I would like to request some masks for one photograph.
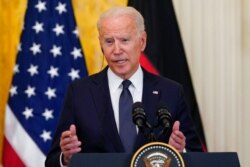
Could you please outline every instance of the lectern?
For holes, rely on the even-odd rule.
[[[71,161],[69,167],[130,167],[130,163],[132,155],[128,154],[120,153],[80,153],[73,156]],[[240,165],[238,157],[236,152],[218,152],[206,153],[194,152],[190,152],[188,153],[182,153],[181,155],[183,158],[185,165],[185,167],[240,167]]]

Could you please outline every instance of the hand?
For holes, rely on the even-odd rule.
[[[63,132],[60,139],[60,146],[63,156],[63,165],[68,165],[69,162],[73,154],[77,153],[81,151],[81,143],[78,139],[77,135],[76,134],[76,129],[75,125],[71,125],[69,130]]]
[[[174,147],[174,148],[180,152],[184,152],[183,151],[186,145],[186,138],[183,133],[179,130],[180,124],[180,122],[179,121],[175,121],[173,126],[171,135],[170,136],[168,144],[169,144]]]

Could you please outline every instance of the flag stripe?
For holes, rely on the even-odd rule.
[[[156,75],[159,75],[159,72],[157,70],[146,56],[144,53],[141,53],[140,59],[140,63],[142,66],[143,67],[148,71]]]
[[[6,114],[5,118],[6,122],[5,127],[5,136],[8,142],[13,148],[16,152],[16,153],[20,158],[26,165],[31,167],[40,166],[37,164],[44,164],[45,158],[45,156],[38,147],[32,139],[27,133],[16,118],[15,116],[8,105],[7,104],[6,110]],[[5,164],[3,165],[9,166],[9,164]],[[23,141],[26,141],[24,142],[29,144],[24,144]],[[9,155],[10,158],[13,155]],[[8,155],[5,151],[4,153]],[[31,156],[34,155],[36,156]]]
[[[6,166],[24,167],[25,167],[24,163],[22,161],[16,153],[16,152],[9,143],[5,137],[4,139],[4,146],[5,154],[3,154],[3,165]]]

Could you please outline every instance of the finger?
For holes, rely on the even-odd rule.
[[[65,138],[70,137],[71,133],[68,129],[67,131],[64,131],[61,135],[61,139]]]
[[[75,148],[77,149],[67,150],[69,151],[64,151],[63,154],[66,159],[70,159],[73,155],[74,154],[75,154],[81,151],[81,148]]]
[[[64,147],[64,146],[68,144],[69,142],[70,144],[70,138],[71,134],[70,136],[71,132],[69,131],[64,131],[61,136],[60,141],[60,146],[62,151]]]
[[[179,131],[180,123],[179,121],[175,121],[172,129],[173,132],[178,131]]]
[[[73,156],[72,155],[81,151],[81,147],[74,147],[76,148],[72,148],[67,150],[62,151],[62,152],[64,156],[65,160],[71,160],[69,159]]]
[[[81,146],[81,142],[79,141],[76,141],[68,143],[63,146],[65,149],[74,149]]]
[[[169,144],[174,147],[174,148],[180,152],[184,152],[183,151],[185,147],[185,143],[178,143],[173,140],[175,139],[170,139]]]
[[[69,152],[71,155],[77,153],[81,151],[81,147],[76,147],[73,149],[69,150]]]
[[[174,133],[171,137],[172,140],[176,143],[181,143],[182,139],[176,135]]]
[[[183,150],[186,144],[186,138],[185,137],[181,132],[179,136],[175,135],[173,135],[171,136],[172,142],[178,145],[180,145],[180,146]]]
[[[171,137],[169,141],[169,144],[179,151],[181,148],[181,144],[176,142],[172,137]]]
[[[172,137],[176,142],[180,143],[184,143],[186,139],[186,138],[182,132],[180,131],[175,131],[172,136]]]
[[[177,131],[173,132],[174,137],[177,138],[181,139],[181,140],[185,139],[185,138],[184,134],[180,131]]]
[[[78,140],[76,136],[75,137],[69,138],[64,139],[60,144],[62,151],[69,150],[77,148],[81,146],[81,142],[79,141]]]
[[[76,128],[74,124],[73,123],[70,127],[70,131],[72,136],[76,135]]]
[[[76,129],[75,125],[71,125],[69,129],[69,130],[63,132],[61,136],[61,140],[65,140],[63,141],[66,142],[66,143],[71,140],[78,140],[77,136],[76,135]],[[72,138],[72,137],[76,137],[77,138]]]
[[[73,146],[74,145],[69,144],[71,145],[67,145],[65,146],[63,152],[62,150],[63,153],[72,154],[78,152],[80,150],[81,150],[80,144],[81,145],[79,142],[78,144]]]
[[[69,138],[65,138],[63,142],[65,143],[63,144],[71,145],[73,147],[77,147],[81,145],[81,142],[79,141],[77,136],[75,135],[76,136],[72,136]]]
[[[70,135],[65,136],[61,137],[60,142],[60,146],[63,147],[68,144],[72,142]]]

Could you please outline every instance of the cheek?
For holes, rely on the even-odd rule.
[[[134,46],[132,50],[133,50],[134,54],[139,55],[140,55],[140,54],[143,50],[141,44],[138,44]]]
[[[111,62],[111,59],[109,55],[108,54],[104,54],[104,56],[107,62]]]
[[[109,58],[112,53],[112,49],[110,48],[105,47],[107,48],[102,48],[102,51],[106,58]]]

